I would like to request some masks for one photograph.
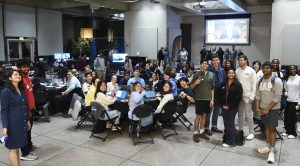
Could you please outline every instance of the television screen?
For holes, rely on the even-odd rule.
[[[58,60],[62,59],[62,57],[61,53],[54,53],[54,59]]]
[[[54,53],[54,58],[57,60],[65,60],[70,59],[70,53]]]
[[[118,54],[113,54],[113,60],[112,58],[113,63],[124,63],[125,61],[125,57],[129,54],[121,53],[116,53]]]
[[[205,43],[208,44],[249,44],[249,32],[250,18],[237,18],[233,19],[206,19],[206,24]]]

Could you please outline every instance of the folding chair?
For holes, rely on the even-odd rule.
[[[190,130],[190,127],[194,125],[186,118],[184,114],[185,114],[188,108],[189,107],[185,107],[183,106],[181,101],[177,101],[176,111],[174,115],[175,115],[175,121],[178,120],[188,129],[186,130]],[[187,122],[188,124],[188,125],[186,124]]]
[[[34,95],[36,106],[36,112],[34,116],[32,117],[35,118],[39,118],[44,117],[46,122],[50,122],[49,109],[48,111],[49,103],[47,100],[47,93],[45,91],[39,90],[34,90]]]
[[[75,128],[76,129],[78,129],[82,124],[87,122],[88,121],[92,122],[94,126],[96,123],[96,118],[93,116],[92,111],[90,107],[81,106],[82,110],[81,108],[81,112],[83,112],[83,114],[77,124]]]
[[[153,115],[154,109],[153,111],[152,107],[145,105],[140,105],[133,110],[131,119],[129,125],[129,135],[130,137],[131,135],[134,146],[137,144],[146,143],[150,143],[154,144],[154,141],[152,137],[149,139],[140,139],[142,138],[140,134],[143,127],[150,126],[152,126],[153,122]],[[133,120],[133,116],[135,115],[138,119],[139,117],[139,120]],[[145,123],[146,119],[148,121]]]
[[[165,113],[156,114],[154,119],[157,120],[162,123],[162,127],[159,130],[160,133],[164,140],[165,139],[169,137],[174,135],[178,135],[178,134],[175,129],[174,129],[172,125],[174,121],[174,115],[176,111],[176,107],[177,103],[175,100],[172,100],[165,104],[163,108],[164,112]],[[162,133],[163,128],[164,129],[168,129],[172,132],[171,133],[165,134]]]
[[[110,128],[108,130],[105,136],[103,137],[101,137],[97,135],[95,135],[96,131],[96,128],[97,124],[95,124],[91,134],[89,138],[94,137],[101,139],[104,142],[108,136],[111,131],[113,126],[116,127],[117,131],[121,134],[122,134],[122,131],[116,126],[115,121],[118,117],[119,116],[110,117],[106,109],[99,103],[94,101],[92,102],[91,103],[91,110],[94,115],[97,119],[102,121],[109,122],[112,124]]]

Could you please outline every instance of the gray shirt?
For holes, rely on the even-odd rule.
[[[272,77],[268,78],[270,79],[263,79],[259,85],[259,86],[256,91],[256,97],[254,97],[258,100],[260,100],[260,106],[261,108],[265,108],[274,101],[276,103],[278,103],[271,109],[278,109],[280,108],[280,104],[282,92],[283,85],[281,80],[278,78],[275,79],[274,86],[271,81]]]
[[[105,66],[105,62],[104,58],[100,57],[97,57],[94,62],[94,69],[97,71],[105,71],[106,67]]]
[[[70,92],[76,88],[81,88],[81,85],[78,79],[74,76],[73,75],[71,79],[67,81],[67,86],[68,84],[67,90],[65,92],[69,93]]]

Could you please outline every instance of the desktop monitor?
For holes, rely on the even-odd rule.
[[[112,58],[113,63],[124,63],[125,61],[125,57],[129,55],[125,53],[115,53],[117,54],[113,54],[113,60]]]
[[[70,53],[54,53],[54,58],[57,60],[66,60],[70,59]]]

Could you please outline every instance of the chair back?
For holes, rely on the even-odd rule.
[[[134,114],[137,118],[141,118],[148,117],[151,113],[155,112],[154,111],[152,107],[147,105],[148,104],[146,104],[138,106],[134,109],[132,114]]]
[[[94,101],[92,101],[90,106],[92,113],[96,118],[97,119],[104,119],[105,115],[105,113],[106,109],[98,102]]]
[[[164,113],[166,117],[169,117],[170,119],[173,118],[173,115],[176,111],[177,102],[174,100],[172,100],[168,102],[163,106],[163,109],[165,113]]]
[[[37,106],[43,106],[47,101],[47,93],[45,91],[35,90],[34,93],[34,97],[36,105]]]

